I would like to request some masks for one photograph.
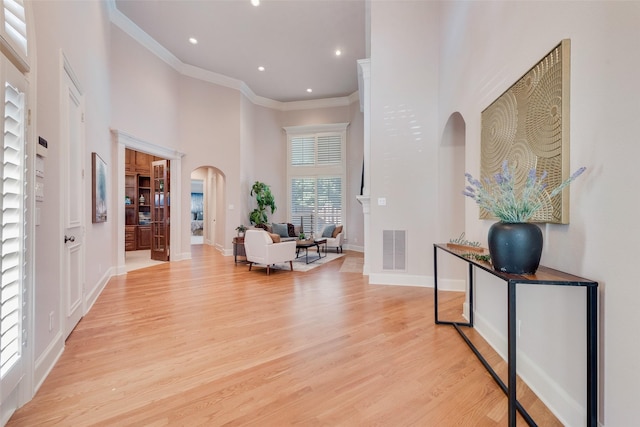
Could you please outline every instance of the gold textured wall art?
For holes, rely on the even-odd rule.
[[[517,186],[524,185],[530,170],[535,168],[539,177],[545,170],[548,174],[545,181],[549,190],[556,187],[569,176],[569,87],[570,65],[570,40],[565,39],[505,92],[481,113],[481,176],[492,177],[502,169],[504,159],[515,168]],[[531,221],[568,224],[569,220],[569,192],[567,188],[552,199],[546,195],[542,207],[533,217]],[[485,219],[491,217],[485,210],[481,210],[480,217]]]

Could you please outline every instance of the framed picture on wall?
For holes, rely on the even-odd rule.
[[[569,168],[570,40],[565,38],[505,92],[482,112],[481,149],[481,176],[492,177],[501,172],[504,160],[516,170],[515,180],[517,189],[524,187],[530,171],[535,170],[538,177],[545,173],[549,190],[555,188],[570,176]],[[569,224],[569,193],[568,189],[551,198],[545,192],[539,199],[542,206],[533,216],[532,222]],[[481,209],[479,218],[490,219],[489,213]]]
[[[97,153],[93,152],[92,155],[92,223],[101,223],[107,221],[107,168],[106,164]]]

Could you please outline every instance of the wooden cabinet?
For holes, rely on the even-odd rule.
[[[135,174],[125,174],[125,225],[129,226],[136,225],[138,220],[136,211],[137,197],[136,181],[137,179]]]
[[[135,250],[137,249],[136,226],[126,225],[125,228],[125,249],[126,251]]]
[[[135,151],[135,171],[141,174],[150,175],[151,166],[151,162],[154,160],[152,155]]]
[[[138,232],[137,237],[137,250],[147,249],[151,249],[151,226],[138,226],[137,229]]]
[[[146,175],[150,175],[151,166],[151,162],[157,159],[156,157],[150,154],[145,153],[132,150],[127,148],[125,151],[125,172],[131,172],[138,173]]]
[[[130,149],[125,149],[125,251],[133,250],[150,249],[151,245],[151,203],[152,199],[151,188],[151,179],[150,175],[151,167],[151,162],[155,159],[152,155],[135,151]]]
[[[127,148],[126,150],[125,148],[125,171],[128,172],[135,172],[135,151]]]
[[[151,219],[151,204],[152,200],[151,189],[151,178],[147,175],[138,174],[137,177],[138,205],[138,212],[137,225],[150,225]]]

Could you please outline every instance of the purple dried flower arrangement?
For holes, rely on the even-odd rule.
[[[548,175],[546,171],[538,177],[535,169],[530,170],[524,186],[518,190],[515,185],[514,168],[509,166],[505,159],[502,166],[502,171],[494,175],[493,180],[485,177],[482,183],[467,172],[465,175],[469,184],[462,193],[475,200],[478,205],[503,222],[508,223],[521,223],[529,221],[537,211],[543,206],[543,199],[554,197],[585,171],[585,167],[580,168],[551,192],[547,193],[547,185],[544,181]]]

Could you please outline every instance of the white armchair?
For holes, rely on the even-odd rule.
[[[266,265],[268,276],[270,273],[270,266],[276,263],[285,262],[289,261],[291,270],[293,271],[292,261],[296,255],[296,241],[274,243],[269,233],[263,230],[247,230],[245,234],[244,245],[246,254],[246,258],[249,263],[249,270],[251,270],[253,263]]]
[[[338,254],[343,252],[342,244],[343,246],[343,238],[344,234],[343,227],[339,226],[336,233],[334,232],[331,237],[321,237],[327,240],[327,245],[326,243],[327,248],[331,247],[335,247]],[[324,236],[324,229],[323,234]]]

